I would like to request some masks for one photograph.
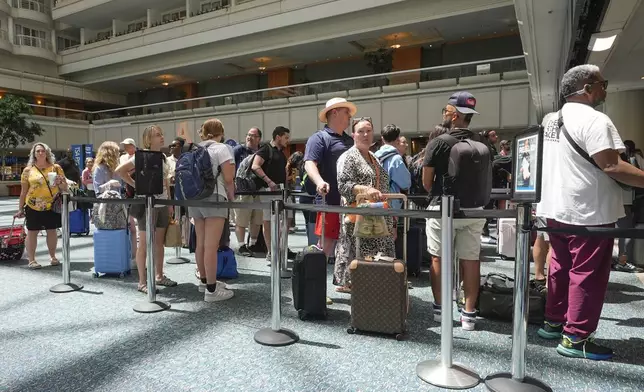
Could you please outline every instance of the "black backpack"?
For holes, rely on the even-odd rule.
[[[429,204],[429,195],[423,185],[422,174],[423,168],[424,150],[412,157],[411,163],[409,169],[411,176],[411,185],[409,191],[409,195],[414,196],[427,196],[423,198],[415,198],[412,200],[415,205],[422,209],[426,209]]]
[[[492,168],[490,151],[487,145],[479,141],[467,138],[458,139],[450,134],[444,134],[439,136],[451,147],[447,172],[443,178],[443,193],[449,195],[454,195],[458,201],[461,208],[477,208],[486,206],[489,202],[492,186]]]

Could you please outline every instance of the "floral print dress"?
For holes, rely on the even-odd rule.
[[[354,186],[357,185],[377,187],[382,193],[389,193],[389,176],[374,155],[370,153],[371,160],[367,161],[356,147],[352,147],[343,154],[338,160],[343,160],[342,170],[338,173],[339,194],[346,200],[346,205],[350,205],[356,202],[356,197],[353,193]],[[356,259],[356,239],[353,235],[355,224],[345,220],[336,251],[336,259],[334,271],[334,284],[340,286],[346,286],[350,284],[350,272],[348,267],[350,262]],[[376,255],[379,251],[384,256],[395,257],[395,248],[393,235],[379,238],[361,238],[360,243],[360,253],[361,257]],[[386,220],[389,231],[393,232],[393,219],[387,216]]]

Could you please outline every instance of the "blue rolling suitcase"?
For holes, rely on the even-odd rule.
[[[78,210],[71,211],[69,215],[69,224],[70,234],[84,235],[88,235],[90,233],[89,218],[89,210],[85,209],[76,209]]]
[[[129,229],[111,230],[101,230],[97,229],[94,234],[94,277],[98,277],[101,274],[106,274],[119,275],[121,278],[130,273],[130,262],[131,246]]]

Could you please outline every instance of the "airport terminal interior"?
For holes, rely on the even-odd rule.
[[[307,141],[325,125],[319,115],[332,99],[344,99],[358,107],[354,118],[370,117],[376,143],[384,126],[394,123],[408,142],[403,154],[411,158],[424,151],[431,131],[442,121],[441,111],[453,93],[465,90],[475,96],[476,112],[470,130],[486,135],[493,131],[497,148],[561,107],[560,84],[565,71],[579,64],[596,64],[607,81],[605,102],[596,108],[610,117],[623,140],[632,140],[639,149],[644,143],[644,32],[644,0],[14,0],[0,0],[0,104],[18,96],[29,106],[23,118],[41,127],[41,134],[13,145],[0,142],[0,232],[11,235],[19,205],[22,174],[34,143],[45,143],[59,160],[70,154],[81,170],[104,142],[144,144],[144,131],[154,123],[166,138],[161,150],[170,157],[172,141],[179,136],[188,143],[199,142],[203,122],[217,117],[223,125],[225,143],[235,146],[246,143],[249,130],[262,129],[261,141],[270,142],[273,130],[281,126],[291,130],[284,154],[305,153]],[[239,277],[221,282],[235,293],[228,301],[205,302],[195,272],[195,255],[185,246],[164,248],[166,262],[181,253],[185,263],[164,265],[164,273],[178,285],[160,288],[155,298],[171,307],[158,313],[136,313],[133,308],[155,296],[137,291],[137,272],[96,277],[94,273],[94,223],[86,231],[70,236],[68,261],[62,249],[65,236],[58,231],[57,256],[63,265],[69,262],[69,278],[83,289],[67,293],[53,293],[49,290],[66,279],[67,267],[50,264],[45,235],[38,235],[35,257],[43,268],[35,270],[25,254],[14,260],[4,260],[5,237],[0,248],[0,315],[0,390],[5,391],[355,391],[447,391],[418,377],[416,366],[424,360],[441,360],[441,324],[433,319],[429,254],[424,255],[420,274],[409,278],[409,310],[405,340],[374,334],[349,334],[352,295],[336,291],[333,264],[327,265],[328,319],[301,321],[294,306],[292,279],[280,278],[281,325],[297,333],[299,341],[279,348],[255,342],[256,331],[275,325],[274,274],[263,252],[250,257],[236,253]],[[616,353],[610,362],[568,358],[556,353],[557,341],[542,340],[537,334],[540,325],[527,325],[524,374],[542,381],[555,391],[644,391],[644,320],[640,312],[644,303],[644,274],[612,270],[596,338]],[[462,329],[455,303],[453,317],[453,360],[472,369],[481,380],[471,391],[488,390],[483,379],[494,373],[515,371],[512,321],[478,318],[474,332]],[[498,273],[514,276],[517,261],[499,253],[500,226],[495,218],[481,242],[481,274]],[[310,245],[302,212],[297,211],[288,236],[288,251],[301,252]],[[634,239],[635,266],[644,267],[644,239]],[[230,249],[240,249],[231,219]]]

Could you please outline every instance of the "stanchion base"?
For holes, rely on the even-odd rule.
[[[486,387],[493,392],[552,392],[552,389],[547,385],[539,380],[527,376],[521,381],[512,378],[511,373],[496,373],[498,374],[489,375],[485,380]]]
[[[481,381],[479,376],[472,370],[460,364],[453,363],[451,367],[445,367],[440,360],[429,360],[418,363],[416,371],[419,378],[428,383],[435,386],[450,389],[469,389],[478,385]]]
[[[176,257],[166,260],[166,264],[181,264],[188,263],[191,261],[187,258],[183,257]]]
[[[299,340],[299,336],[293,331],[286,329],[282,329],[275,331],[270,328],[263,328],[256,332],[254,339],[257,343],[268,346],[284,346],[289,345],[295,343]]]
[[[54,286],[50,288],[50,292],[55,293],[67,293],[82,290],[83,286],[72,283],[64,284],[66,283],[62,283]]]
[[[154,313],[159,312],[170,309],[170,305],[160,301],[156,301],[152,302],[144,301],[146,302],[141,302],[136,304],[133,308],[134,311],[140,313]]]
[[[292,272],[288,270],[281,270],[280,273],[280,277],[283,279],[288,279],[292,278]]]

